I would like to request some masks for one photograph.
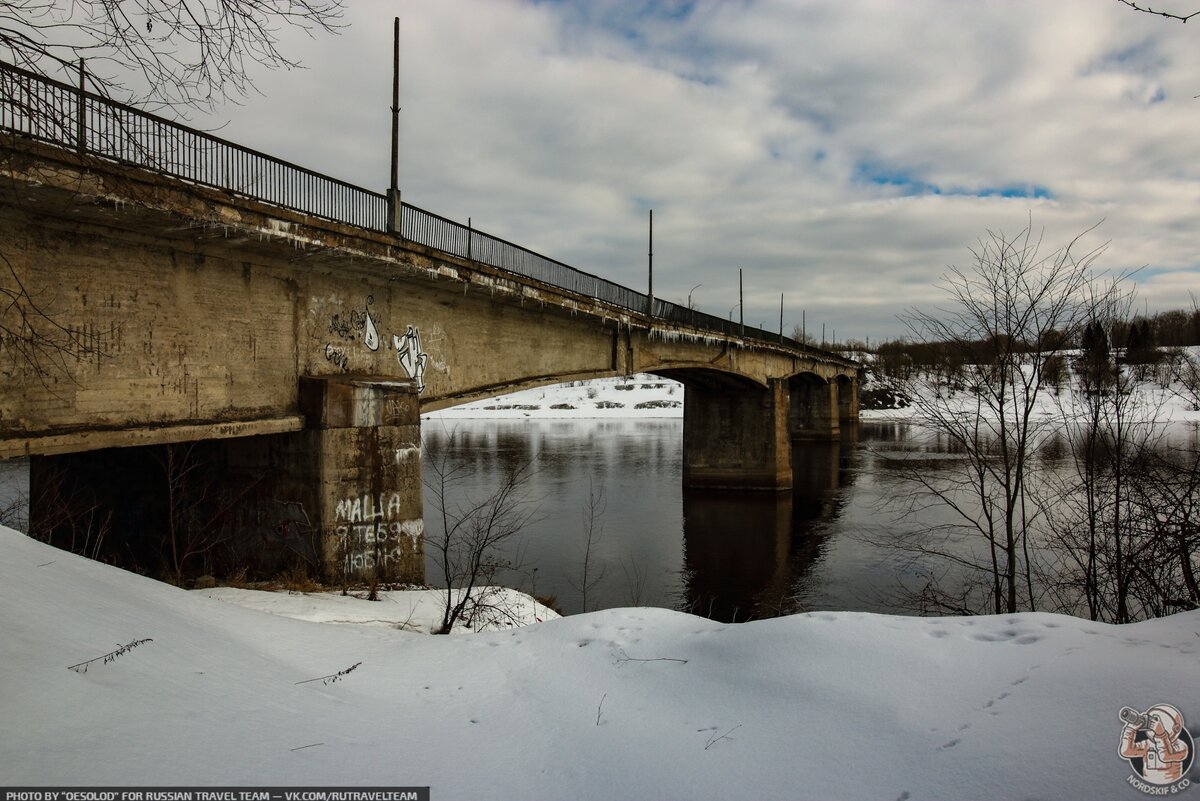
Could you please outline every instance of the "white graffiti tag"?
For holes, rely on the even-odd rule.
[[[397,353],[397,359],[409,376],[417,382],[417,391],[421,392],[425,389],[424,376],[428,356],[423,350],[419,331],[417,327],[408,324],[404,337],[393,335],[393,345]]]
[[[379,348],[380,340],[373,317],[370,312],[369,307],[373,302],[373,296],[368,295],[367,302],[367,308],[365,308],[365,318],[364,345],[371,351],[375,351]]]

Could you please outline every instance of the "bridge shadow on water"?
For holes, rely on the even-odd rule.
[[[854,481],[853,463],[858,431],[849,425],[836,441],[794,441],[792,453],[794,478],[791,492],[716,491],[709,489],[684,489],[683,498],[684,561],[681,609],[722,622],[739,622],[807,611],[800,600],[831,541],[831,527],[846,501],[844,490]]]

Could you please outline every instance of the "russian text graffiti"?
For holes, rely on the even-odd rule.
[[[402,512],[402,500],[399,492],[388,495],[365,494],[339,500],[335,508],[335,529],[347,573],[358,573],[366,570],[402,567],[419,552],[419,542],[423,534],[423,521],[419,519],[399,519]]]

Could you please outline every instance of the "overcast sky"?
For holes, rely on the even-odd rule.
[[[910,306],[930,310],[942,299],[934,285],[949,265],[969,266],[971,246],[990,229],[1016,233],[1031,219],[1051,249],[1100,222],[1085,245],[1111,244],[1098,264],[1111,272],[1140,266],[1138,309],[1186,308],[1200,291],[1200,73],[1200,19],[1189,25],[1140,14],[1112,0],[1007,2],[936,1],[544,2],[493,0],[347,1],[344,29],[336,36],[283,35],[285,52],[307,68],[254,75],[261,96],[217,110],[223,136],[381,192],[388,184],[392,17],[401,16],[402,124],[401,186],[405,200],[584,269],[646,291],[647,211],[654,209],[655,294],[737,320],[737,268],[745,269],[746,324],[777,328],[780,292],[785,294],[785,330],[805,319],[810,333],[879,340],[904,334],[897,315]],[[1200,9],[1200,0],[1159,0],[1153,5],[1184,12]]]

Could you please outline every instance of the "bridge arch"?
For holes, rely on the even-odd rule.
[[[535,376],[503,383],[481,386],[453,394],[430,398],[422,398],[420,406],[422,414],[446,409],[472,402],[534,389],[561,385],[576,381],[618,377],[624,374],[609,368],[563,375],[547,376]]]

